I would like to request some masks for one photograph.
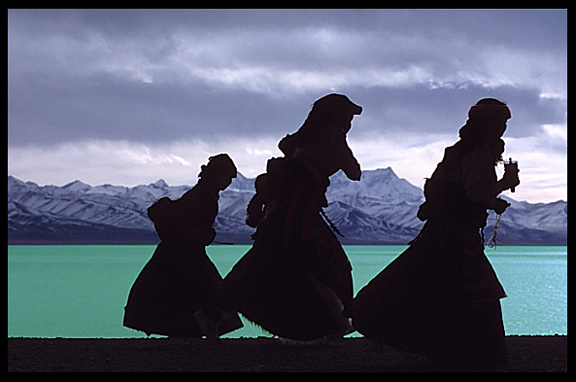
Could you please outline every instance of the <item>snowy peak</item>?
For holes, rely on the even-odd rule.
[[[384,169],[363,171],[360,181],[356,182],[348,179],[343,172],[339,172],[333,175],[330,179],[331,184],[327,192],[327,196],[329,200],[344,200],[350,203],[353,198],[365,200],[372,199],[382,203],[397,203],[402,201],[412,204],[418,203],[419,205],[423,200],[423,194],[422,189],[413,185],[404,179],[399,178],[390,167]]]
[[[24,182],[10,175],[8,177],[8,193],[15,192],[18,190],[21,190],[27,188],[36,188],[40,187],[35,183],[31,182]]]
[[[76,180],[70,183],[69,183],[62,187],[63,189],[74,192],[84,192],[93,188],[89,185],[80,181]]]
[[[157,243],[158,239],[147,213],[148,207],[163,196],[174,200],[190,189],[189,185],[169,186],[162,178],[151,184],[128,187],[107,184],[91,186],[78,180],[60,187],[51,185],[40,186],[32,182],[25,182],[8,175],[8,242],[14,243]],[[383,169],[364,171],[360,182],[350,181],[341,170],[331,177],[327,195],[329,206],[325,210],[326,214],[346,237],[340,239],[343,244],[381,244],[386,243],[405,244],[416,236],[423,223],[416,218],[416,212],[423,199],[422,189],[397,176],[390,167]],[[567,203],[563,201],[533,204],[509,199],[513,205],[502,216],[499,235],[503,240],[520,244],[543,245],[565,245],[567,238]],[[220,194],[219,213],[214,226],[219,235],[216,240],[222,242],[251,243],[250,235],[255,231],[245,224],[246,208],[254,192],[254,178],[247,178],[239,173],[228,188]],[[491,214],[485,234],[489,237],[495,218]]]
[[[169,187],[167,183],[162,179],[160,179],[155,182],[149,185],[156,188],[165,188]]]

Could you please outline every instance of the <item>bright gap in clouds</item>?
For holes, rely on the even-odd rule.
[[[219,143],[209,143],[199,140],[191,140],[156,145],[119,141],[95,140],[57,145],[50,147],[31,146],[20,148],[9,148],[8,155],[10,174],[24,181],[32,181],[42,185],[48,184],[63,185],[74,180],[80,180],[91,185],[110,184],[128,186],[152,183],[161,178],[171,185],[195,185],[201,165],[206,163],[209,156],[223,152],[230,155],[243,175],[251,179],[264,172],[268,158],[283,155],[277,148],[278,139],[272,138],[249,139],[228,137],[219,139]],[[391,167],[397,175],[418,187],[423,187],[425,178],[430,176],[443,156],[444,148],[455,143],[454,137],[449,135],[439,135],[425,143],[408,143],[404,140],[379,137],[349,139],[349,144],[364,170]],[[543,133],[540,137],[507,138],[507,154],[519,159],[521,184],[515,194],[505,193],[515,199],[533,202],[555,202],[560,194],[563,200],[567,200],[567,164],[563,153],[552,154],[539,149],[543,140],[548,138],[549,134]],[[559,127],[549,127],[552,136],[559,135]],[[502,170],[501,164],[497,170],[501,176]]]
[[[32,181],[42,185],[48,184],[63,185],[74,180],[80,180],[91,185],[110,184],[128,186],[152,183],[159,179],[164,179],[169,185],[195,184],[201,165],[207,163],[209,157],[219,153],[226,152],[232,157],[241,173],[248,177],[254,177],[265,171],[266,162],[269,157],[282,155],[279,150],[275,150],[276,144],[275,140],[257,139],[231,139],[223,140],[217,144],[209,143],[199,140],[192,140],[153,145],[124,141],[92,140],[49,146],[31,146],[8,149],[8,159],[10,174],[25,181]]]

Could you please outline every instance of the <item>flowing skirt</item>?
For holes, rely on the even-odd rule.
[[[217,331],[220,336],[243,326],[237,313],[223,312],[219,309],[222,283],[222,279],[218,271],[206,254],[204,247],[193,248],[163,241],[158,246],[155,252],[132,286],[125,309],[124,326],[151,334],[192,337],[199,337],[203,335],[193,316],[201,308],[209,318],[220,322]]]
[[[424,355],[437,363],[478,364],[505,364],[507,359],[503,325],[499,299],[506,295],[485,255],[478,230],[468,229],[461,225],[451,224],[447,221],[430,219],[410,247],[390,264],[358,293],[354,301],[353,326],[366,337],[399,349]]]
[[[343,303],[347,300],[351,300],[352,292],[351,268],[345,254],[337,240],[321,218],[318,214],[314,219],[312,239],[303,239],[300,232],[287,234],[283,218],[260,227],[254,245],[235,266],[225,278],[226,298],[231,309],[237,310],[250,320],[269,332],[282,337],[298,340],[310,340],[343,333],[350,329],[348,318],[343,315]]]

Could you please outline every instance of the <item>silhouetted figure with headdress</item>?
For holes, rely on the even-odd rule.
[[[269,332],[282,337],[297,340],[311,340],[330,335],[341,334],[350,330],[349,319],[343,315],[343,307],[351,302],[353,293],[350,263],[338,240],[321,215],[323,207],[327,206],[325,193],[329,184],[329,176],[342,169],[351,180],[359,180],[361,175],[360,167],[346,141],[346,134],[350,129],[353,116],[361,113],[362,108],[341,94],[328,94],[315,102],[305,122],[296,133],[285,136],[278,145],[286,157],[269,159],[267,166],[267,172],[257,177],[255,184],[257,192],[249,204],[247,224],[257,228],[253,247],[236,265],[225,279],[229,302],[233,308]]]
[[[142,331],[149,335],[156,334],[180,337],[195,337],[206,336],[210,339],[216,339],[220,335],[242,327],[239,316],[234,312],[224,312],[220,307],[222,279],[218,271],[207,255],[205,249],[213,240],[216,234],[213,225],[218,212],[219,192],[227,188],[238,173],[234,164],[227,154],[219,154],[209,158],[208,165],[202,165],[198,183],[178,200],[173,201],[165,197],[161,199],[148,209],[148,215],[153,221],[161,241],[153,255],[132,286],[125,310],[124,325],[130,328]]]
[[[517,171],[506,172],[501,180],[497,181],[495,166],[504,151],[504,142],[500,139],[506,128],[506,122],[511,116],[510,111],[504,103],[494,99],[482,99],[470,109],[468,122],[460,129],[460,141],[445,150],[444,157],[424,186],[425,202],[420,206],[418,217],[426,223],[417,237],[410,243],[410,247],[391,263],[357,294],[354,302],[353,323],[355,328],[368,339],[407,351],[421,354],[440,364],[497,366],[506,364],[507,356],[500,302],[506,295],[492,267],[484,253],[482,231],[486,223],[488,208],[502,214],[510,204],[497,196],[503,191],[519,185]]]

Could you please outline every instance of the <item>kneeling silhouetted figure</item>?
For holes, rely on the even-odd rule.
[[[419,210],[418,217],[426,222],[420,233],[407,249],[360,291],[355,299],[353,317],[354,327],[369,339],[408,351],[421,354],[440,364],[496,366],[506,364],[507,356],[500,302],[506,295],[492,267],[484,253],[481,229],[486,225],[487,209],[492,209],[501,214],[509,205],[496,195],[519,184],[517,172],[507,172],[501,180],[497,181],[495,166],[504,151],[504,142],[500,139],[506,128],[506,122],[511,116],[508,106],[494,99],[483,99],[470,109],[468,122],[460,130],[460,141],[445,150],[445,156],[423,188],[426,200]]]
[[[218,210],[219,191],[226,189],[236,175],[236,167],[227,154],[220,154],[210,158],[208,164],[202,166],[198,183],[178,200],[173,201],[165,197],[156,202],[148,211],[149,217],[153,220],[161,241],[151,259],[146,265],[132,286],[125,311],[124,326],[151,334],[192,337],[206,336],[211,339],[216,339],[220,335],[242,327],[242,323],[236,313],[223,311],[220,306],[222,279],[218,271],[206,254],[205,247],[213,241],[215,234],[213,226]]]

